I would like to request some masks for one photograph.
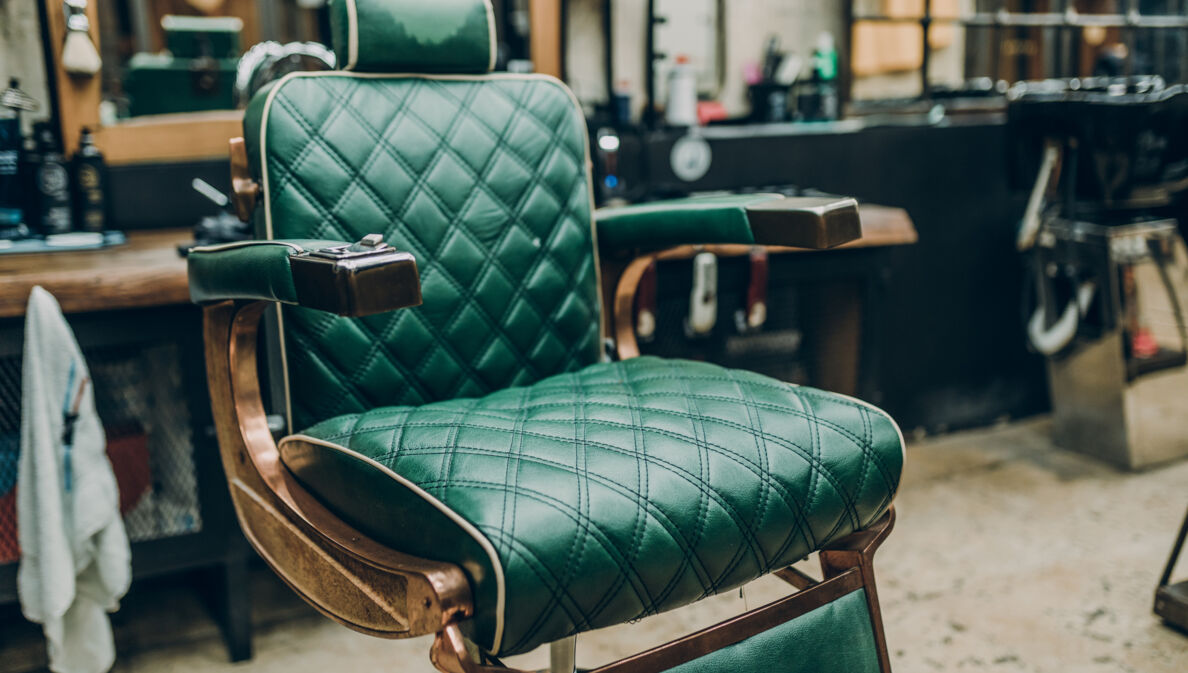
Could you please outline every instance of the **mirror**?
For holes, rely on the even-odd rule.
[[[146,163],[226,158],[229,139],[242,134],[242,105],[266,81],[294,70],[317,70],[330,68],[328,0],[41,0],[48,45],[47,67],[52,73],[52,94],[66,154],[75,151],[82,128],[95,129],[95,140],[110,164]],[[501,64],[508,68],[531,59],[537,71],[558,75],[561,61],[557,31],[562,0],[493,0],[500,43]],[[65,46],[69,37],[78,45],[80,37],[98,47],[102,68],[79,73],[72,70]],[[240,61],[257,66],[253,72],[238,68]]]
[[[723,85],[724,70],[722,61],[724,54],[722,42],[724,34],[721,28],[722,0],[655,0],[655,11],[658,22],[655,31],[655,44],[658,57],[656,69],[658,99],[664,100],[669,73],[678,62],[686,61],[696,74],[698,93],[709,98],[717,97]]]
[[[268,54],[254,48],[264,42],[311,42],[319,55],[330,54],[321,44],[328,33],[326,0],[113,0],[98,2],[98,20],[103,61],[100,118],[105,126],[127,119],[162,114],[234,110],[241,101],[236,91],[237,67],[242,56],[253,52],[253,62],[260,65],[283,57],[273,48]],[[309,58],[315,50],[307,49],[306,59],[295,53],[296,65],[318,68],[317,60]]]
[[[226,158],[229,138],[242,134],[242,115],[235,92],[237,68],[241,56],[265,41],[307,41],[312,48],[322,49],[321,38],[329,32],[326,0],[64,0],[40,0],[53,107],[61,127],[61,139],[67,156],[74,152],[83,128],[90,128],[109,165]],[[287,64],[275,54],[262,54],[258,62],[276,72],[296,66],[309,67],[304,55],[294,56]]]

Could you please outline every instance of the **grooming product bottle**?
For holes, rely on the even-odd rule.
[[[13,109],[0,106],[0,227],[8,227],[20,224],[22,219],[18,165],[21,143],[19,115]]]
[[[697,108],[697,72],[690,63],[688,56],[682,54],[677,56],[668,76],[668,94],[665,115],[666,122],[672,127],[690,127],[698,125]]]
[[[77,229],[89,232],[103,232],[106,228],[106,170],[103,155],[95,144],[93,135],[89,129],[84,128],[81,133],[79,147],[73,158],[74,212],[74,222]]]
[[[34,108],[33,102],[19,88],[18,80],[14,78],[10,81],[8,89],[0,93],[0,232],[6,232],[21,225],[23,218],[23,192],[19,167],[19,162],[22,145],[21,126],[21,111]]]
[[[838,54],[832,34],[828,32],[823,32],[819,34],[817,46],[813,56],[813,79],[817,85],[818,101],[818,120],[835,120],[840,117],[839,98],[837,85],[838,69]]]
[[[65,233],[71,231],[72,221],[69,173],[56,136],[51,126],[43,122],[34,126],[34,136],[36,143],[36,156],[31,158],[31,164],[34,192],[32,196],[36,203],[34,210],[36,218],[32,223],[39,234],[46,235]]]

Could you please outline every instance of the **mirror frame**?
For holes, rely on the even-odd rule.
[[[242,135],[243,110],[229,110],[145,116],[126,120],[111,126],[100,125],[99,108],[102,98],[102,78],[98,76],[79,77],[68,74],[61,64],[61,45],[65,42],[66,29],[61,0],[39,0],[44,6],[49,42],[45,49],[49,60],[46,65],[56,96],[56,112],[65,153],[69,157],[76,151],[82,127],[93,128],[96,143],[103,152],[109,165],[183,162],[228,158],[230,139]],[[532,58],[538,72],[560,77],[562,60],[561,23],[563,0],[530,0],[530,10]],[[91,0],[87,7],[91,39],[98,48],[99,40],[97,0]]]
[[[82,127],[91,127],[94,131],[96,143],[103,152],[109,165],[193,161],[229,157],[228,141],[242,133],[242,110],[232,110],[147,116],[127,120],[112,126],[100,125],[99,108],[102,97],[102,80],[101,76],[80,77],[71,75],[64,70],[61,60],[61,48],[66,36],[65,17],[60,0],[42,0],[50,43],[45,47],[50,60],[46,68],[51,74],[57,100],[56,112],[65,153],[68,157],[76,151]],[[96,0],[91,0],[87,7],[91,38],[98,49],[99,44],[98,15]]]

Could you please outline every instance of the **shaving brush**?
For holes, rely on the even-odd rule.
[[[62,62],[64,70],[73,75],[92,76],[98,72],[102,65],[102,60],[90,36],[90,22],[86,13],[88,0],[65,0],[66,22],[67,31],[62,54]]]

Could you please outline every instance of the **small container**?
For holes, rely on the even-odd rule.
[[[42,122],[34,126],[36,149],[29,162],[32,173],[33,189],[32,198],[34,202],[32,224],[36,232],[45,236],[70,232],[72,228],[72,210],[69,172],[57,138],[49,124]]]
[[[839,94],[837,85],[838,69],[838,55],[832,35],[823,31],[819,36],[817,46],[812,58],[812,81],[804,88],[800,97],[800,114],[807,121],[831,121],[840,118]]]
[[[633,116],[631,87],[629,81],[625,80],[620,80],[615,87],[612,96],[612,107],[615,123],[622,127],[629,126],[632,122]]]
[[[21,122],[21,112],[37,108],[35,102],[19,89],[19,81],[15,78],[11,78],[8,89],[0,92],[0,238],[8,237],[9,232],[21,226],[23,218],[24,191],[19,172],[20,158],[22,147]]]
[[[698,125],[697,106],[698,99],[697,90],[697,72],[690,63],[688,56],[682,54],[676,57],[675,62],[668,75],[668,83],[667,102],[665,110],[665,119],[668,125],[675,127],[692,127]]]
[[[767,82],[750,85],[749,90],[752,111],[751,118],[754,123],[772,123],[788,121],[789,117],[788,103],[790,87],[780,84]]]
[[[103,155],[95,144],[93,135],[89,129],[83,128],[80,138],[79,147],[73,158],[74,210],[74,222],[77,230],[89,232],[103,232],[107,227],[107,213],[106,202],[107,175]]]
[[[18,170],[21,141],[19,115],[9,108],[0,106],[0,227],[12,227],[20,224],[22,220],[21,193]]]

